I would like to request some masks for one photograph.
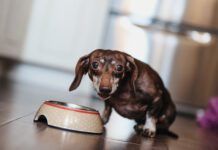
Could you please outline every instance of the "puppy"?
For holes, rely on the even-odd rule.
[[[95,89],[100,97],[105,103],[105,108],[102,117],[103,123],[106,124],[110,117],[113,108],[123,117],[135,120],[137,124],[133,127],[136,131],[144,136],[151,137],[155,136],[157,130],[164,131],[168,131],[169,126],[172,124],[175,119],[176,115],[176,111],[175,106],[171,99],[170,95],[163,83],[157,72],[154,71],[149,65],[142,62],[123,52],[118,51],[114,50],[106,50],[98,49],[91,52],[91,53],[80,58],[76,66],[75,73],[76,73],[75,78],[71,85],[69,90],[72,91],[78,87],[84,74],[88,73],[89,76],[93,83]]]

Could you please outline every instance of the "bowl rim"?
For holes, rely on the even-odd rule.
[[[75,111],[89,113],[98,114],[100,113],[96,110],[92,108],[80,105],[67,102],[52,100],[48,100],[44,102],[44,104],[48,104],[48,105],[64,109],[71,110]]]

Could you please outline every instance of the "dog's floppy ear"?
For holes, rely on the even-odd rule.
[[[135,88],[135,82],[138,76],[138,68],[135,62],[134,58],[129,55],[126,56],[127,62],[127,68],[129,72],[130,70],[131,74],[131,84],[134,91],[134,93],[136,89]]]
[[[82,79],[83,75],[87,73],[88,71],[89,64],[89,60],[90,54],[88,55],[84,55],[86,56],[81,57],[77,63],[75,70],[75,76],[74,80],[71,85],[69,89],[69,91],[71,91],[77,88],[79,85]]]

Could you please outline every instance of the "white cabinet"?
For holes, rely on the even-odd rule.
[[[0,12],[0,31],[1,35],[0,40],[1,45],[0,48],[0,55],[4,55],[9,57],[13,57],[24,61],[72,70],[79,57],[101,46],[103,31],[105,26],[108,13],[109,4],[109,0],[94,0],[90,1],[84,0],[36,0],[32,1],[28,0],[23,0],[18,2],[18,0],[9,0],[0,0]]]
[[[26,27],[27,29],[30,14],[31,10],[32,1],[30,0],[0,0],[0,55],[3,56],[11,57],[16,58],[20,58],[20,56],[22,52],[22,48],[25,37],[26,31]]]

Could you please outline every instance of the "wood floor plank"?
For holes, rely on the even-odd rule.
[[[128,126],[122,130],[119,128],[119,132],[115,123],[112,125],[106,127],[106,132],[102,135],[92,135],[83,133],[73,132],[58,129],[47,126],[41,123],[33,123],[34,113],[28,116],[20,119],[13,122],[10,128],[15,131],[24,132],[22,129],[15,129],[17,128],[16,124],[25,126],[25,132],[31,132],[30,139],[25,139],[28,143],[32,144],[32,140],[37,140],[32,138],[36,136],[38,137],[42,136],[45,141],[49,140],[49,144],[54,143],[60,142],[62,134],[67,134],[69,138],[66,145],[65,140],[63,145],[67,146],[76,144],[83,144],[79,142],[69,144],[70,138],[73,141],[77,140],[77,136],[80,141],[87,141],[91,137],[97,141],[99,141],[95,143],[100,143],[100,147],[96,146],[93,146],[93,149],[117,149],[115,148],[124,149],[166,149],[185,150],[183,149],[190,150],[197,150],[202,148],[207,149],[217,149],[218,147],[216,143],[217,139],[217,134],[210,131],[203,130],[197,127],[194,121],[183,117],[178,117],[172,129],[180,136],[178,140],[173,139],[163,135],[153,139],[141,137],[141,136],[136,134],[133,130],[128,129]],[[51,139],[46,139],[53,135],[53,141],[50,141]],[[127,135],[122,134],[123,130],[129,134],[125,134]],[[47,143],[43,143],[45,147],[47,147]],[[86,143],[92,147],[90,143]],[[117,132],[117,135],[112,133]],[[30,147],[33,146],[34,148],[34,145],[29,145]],[[111,116],[115,119],[117,117]],[[2,129],[0,127],[0,134]],[[117,120],[116,123],[120,123]],[[16,137],[14,134],[12,137]],[[101,145],[103,142],[103,146]],[[87,147],[83,147],[84,149]]]
[[[4,81],[6,82],[1,82],[0,87],[0,126],[6,123],[26,115],[37,110],[40,105],[41,105],[43,101],[48,100],[57,100],[69,102],[82,105],[93,107],[102,111],[103,107],[103,103],[99,103],[94,100],[94,102],[90,96],[91,95],[86,95],[82,93],[79,97],[77,92],[76,94],[72,93],[71,93],[66,90],[60,90],[58,91],[51,88],[51,89],[36,85],[33,85],[25,83],[20,83],[9,81]]]
[[[101,112],[103,109],[103,104],[101,101],[93,99],[90,95],[85,95],[82,93],[79,95],[72,94],[67,91],[57,91],[52,89],[29,84],[13,83],[8,82],[0,85],[0,150],[15,150],[19,149],[23,150],[28,149],[34,150],[35,149],[40,149],[44,150],[51,149],[55,150],[58,149],[80,149],[84,150],[101,149],[110,149],[114,150],[131,149],[137,150],[138,149],[149,149],[154,150],[161,149],[185,150],[214,149],[218,149],[218,133],[214,131],[209,131],[198,127],[194,119],[187,118],[178,116],[171,129],[173,131],[179,135],[179,139],[176,140],[165,135],[160,135],[153,139],[141,137],[140,135],[137,135],[133,129],[135,122],[124,118],[113,111],[109,123],[105,126],[106,130],[103,135],[94,135],[75,132],[71,132],[49,127],[47,125],[40,123],[34,123],[33,120],[35,113],[44,100],[51,99],[56,99],[93,107]]]
[[[81,133],[65,131],[63,130],[59,130],[55,128],[48,127],[45,125],[40,123],[34,124],[28,124],[20,122],[14,122],[0,128],[1,135],[0,138],[0,150],[30,149],[32,150],[37,149],[50,149],[54,150],[63,149],[88,150],[103,149],[138,149],[140,145],[132,143],[115,141],[110,139],[104,138],[104,136],[100,135],[85,134]]]

